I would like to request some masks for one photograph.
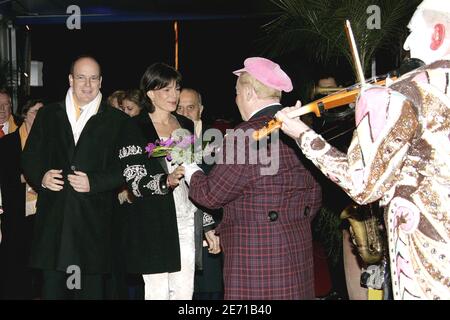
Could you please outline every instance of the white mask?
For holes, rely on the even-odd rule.
[[[408,26],[411,32],[404,44],[404,48],[406,51],[410,51],[410,58],[417,58],[428,64],[440,59],[449,53],[450,46],[448,34],[440,47],[436,50],[431,49],[432,38],[434,31],[434,26],[429,26],[425,21],[423,15],[424,10],[432,10],[440,11],[443,15],[450,9],[442,10],[442,6],[447,7],[449,6],[447,2],[443,2],[434,0],[425,0],[417,9],[412,18]],[[440,7],[436,6],[440,3]],[[450,10],[448,14],[450,18]],[[446,32],[450,32],[450,30],[446,30]],[[437,20],[436,23],[440,23]]]

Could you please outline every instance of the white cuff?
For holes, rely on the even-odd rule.
[[[185,172],[184,177],[187,184],[190,185],[190,181],[193,174],[198,171],[202,171],[203,172],[201,168],[195,163],[190,163],[192,164],[184,164]]]

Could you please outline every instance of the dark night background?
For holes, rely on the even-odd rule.
[[[242,67],[244,59],[250,56],[266,56],[270,43],[260,41],[263,36],[262,26],[276,17],[269,0],[228,1],[183,1],[179,0],[157,1],[110,1],[101,7],[94,7],[95,1],[69,1],[79,5],[83,13],[112,11],[115,15],[114,21],[92,22],[81,18],[81,30],[67,30],[64,17],[58,23],[51,19],[33,19],[33,13],[21,16],[17,28],[19,54],[23,49],[25,32],[30,36],[31,60],[44,61],[43,87],[31,87],[30,96],[34,98],[42,98],[47,102],[64,99],[68,85],[68,74],[71,61],[80,54],[91,54],[98,59],[102,67],[103,78],[102,93],[105,98],[115,90],[139,87],[139,81],[147,66],[160,61],[174,65],[174,42],[173,19],[177,18],[179,29],[179,69],[183,76],[183,86],[192,87],[200,91],[203,97],[206,120],[221,117],[240,121],[240,116],[234,101],[236,77],[231,72]],[[345,60],[325,66],[309,61],[299,50],[294,53],[271,58],[279,63],[292,79],[294,84],[294,91],[284,96],[282,102],[286,105],[293,105],[298,98],[307,103],[306,89],[323,74],[334,74],[340,85],[346,86],[353,83],[355,77],[352,70]],[[68,1],[32,1],[22,0],[29,10],[40,10],[40,14],[53,14],[44,10],[56,10],[63,15]],[[398,53],[382,52],[377,55],[377,73],[382,74],[396,67],[394,60]],[[51,3],[60,3],[59,8]],[[24,101],[26,97],[22,95],[20,101]],[[145,19],[138,18],[141,14]]]
[[[102,1],[23,1],[12,2],[16,7],[19,2],[30,11],[18,18],[17,32],[18,38],[18,52],[23,52],[25,33],[29,35],[32,60],[44,61],[43,87],[31,87],[30,96],[34,98],[42,98],[47,102],[64,99],[68,85],[68,74],[71,61],[80,54],[91,54],[98,59],[102,67],[103,78],[102,93],[105,98],[115,90],[139,87],[139,81],[147,66],[160,61],[174,65],[174,41],[173,20],[177,18],[179,29],[179,69],[183,76],[183,86],[195,88],[201,92],[205,108],[206,121],[221,117],[240,122],[240,116],[234,101],[236,77],[231,72],[242,67],[244,59],[250,56],[266,56],[270,43],[260,41],[264,35],[262,26],[276,17],[276,9],[269,0],[185,1],[178,0],[158,1],[110,1],[107,5],[95,6]],[[323,74],[334,74],[340,85],[351,85],[355,78],[352,69],[345,61],[325,66],[310,61],[300,51],[271,59],[279,63],[292,79],[294,84],[294,91],[284,96],[282,102],[286,105],[293,105],[298,98],[307,103],[306,89]],[[82,13],[111,12],[115,18],[104,21],[81,18],[81,30],[68,30],[63,16],[56,21],[51,18],[33,19],[33,9],[41,15],[57,13],[62,16],[69,2],[80,5]],[[382,52],[377,55],[377,74],[383,74],[395,67],[394,58],[398,53]],[[21,104],[27,97],[23,95],[19,97]]]
[[[67,77],[71,60],[80,54],[87,53],[97,57],[102,67],[103,78],[102,92],[105,97],[117,89],[137,88],[141,77],[148,65],[161,61],[174,66],[174,41],[173,22],[165,22],[85,24],[81,30],[70,31],[64,25],[32,26],[31,33],[32,60],[44,61],[43,77],[44,87],[31,89],[32,96],[42,96],[47,102],[64,98],[68,85]],[[183,76],[183,86],[197,88],[202,94],[204,103],[210,117],[215,116],[240,117],[234,102],[234,89],[236,77],[232,74],[233,70],[241,68],[243,61],[246,57],[258,54],[252,46],[259,29],[260,20],[236,20],[202,21],[179,21],[179,69]]]

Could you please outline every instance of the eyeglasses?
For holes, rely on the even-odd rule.
[[[87,77],[83,75],[75,75],[74,78],[76,81],[86,83],[88,79],[90,81],[88,82],[96,83],[100,81],[101,77],[102,76],[95,76]]]

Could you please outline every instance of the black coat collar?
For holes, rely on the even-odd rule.
[[[140,114],[136,116],[136,120],[141,127],[145,128],[144,132],[145,136],[149,141],[159,139],[157,132],[149,116],[148,112],[143,110]],[[189,119],[183,116],[173,113],[182,128],[189,130],[192,134],[194,131],[194,126],[193,122]]]
[[[148,143],[154,143],[159,137],[155,128],[151,120],[147,111],[142,110],[140,114],[136,116],[136,120],[138,124],[141,129],[143,135]],[[173,113],[182,128],[189,130],[192,134],[194,131],[194,126],[193,122],[189,119],[183,116]],[[168,169],[165,161],[163,157],[159,157],[158,160],[161,166],[167,174],[168,173]]]
[[[73,157],[76,147],[70,122],[67,115],[65,102],[60,102],[59,104],[60,108],[57,108],[56,115],[62,128],[63,132],[64,138],[66,142],[68,154],[70,159]],[[93,115],[86,124],[80,136],[77,145],[78,147],[83,137],[91,126],[95,127],[95,123],[98,115],[103,114],[109,106],[101,101],[97,114]]]
[[[266,116],[273,117],[276,113],[282,109],[282,105],[280,104],[273,104],[259,111],[250,118],[249,120],[254,120],[254,119],[262,116]]]

